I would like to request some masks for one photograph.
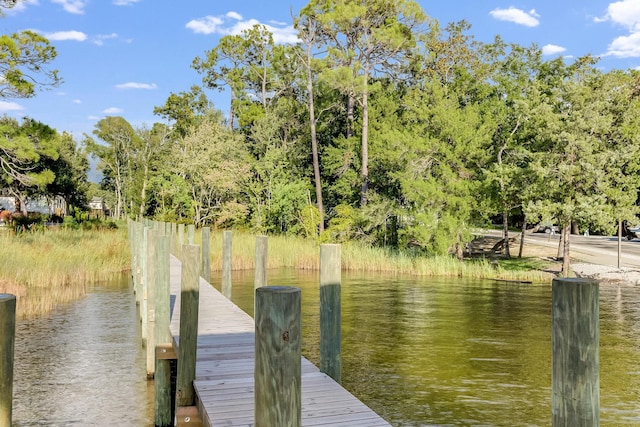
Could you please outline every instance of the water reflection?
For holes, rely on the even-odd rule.
[[[135,302],[126,280],[121,279],[116,282],[89,288],[85,298],[60,308],[44,318],[17,322],[15,349],[13,426],[103,426],[107,425],[130,426],[153,426],[153,411],[152,382],[146,382],[145,355],[141,345]]]
[[[390,277],[383,278],[343,273],[342,299],[343,343],[343,385],[395,426],[548,426],[551,422],[551,291],[549,285],[520,285],[492,282]],[[601,421],[603,425],[640,425],[640,288],[601,286]],[[302,287],[303,320],[303,354],[318,365],[318,272],[269,271],[268,283],[275,285],[293,285]],[[253,309],[253,272],[244,272],[233,276],[233,300],[249,314]]]

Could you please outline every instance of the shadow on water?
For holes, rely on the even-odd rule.
[[[135,301],[126,276],[113,281],[89,287],[86,297],[57,309],[45,317],[17,322],[15,348],[13,426],[103,426],[107,425],[128,426],[153,426],[153,382],[146,381],[145,353],[141,344],[140,329]]]

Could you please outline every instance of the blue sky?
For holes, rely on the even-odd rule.
[[[190,66],[193,58],[214,47],[221,36],[238,33],[258,22],[269,26],[278,42],[295,42],[295,32],[291,25],[291,10],[295,14],[308,2],[301,0],[242,0],[228,1],[190,0],[183,2],[159,0],[22,0],[14,10],[7,11],[0,22],[3,34],[26,29],[34,30],[49,38],[59,53],[53,65],[65,81],[59,88],[41,92],[33,99],[0,99],[0,113],[16,117],[30,116],[61,131],[70,131],[79,142],[83,133],[91,133],[96,122],[107,115],[121,115],[135,126],[149,125],[161,119],[153,114],[153,107],[163,105],[170,94],[188,90],[194,84],[201,85],[201,77]],[[510,0],[453,0],[448,2],[419,0],[426,13],[444,26],[449,22],[465,19],[472,24],[471,33],[479,40],[489,42],[499,33],[506,41],[528,46],[533,42],[542,48],[549,59],[559,55],[574,58],[589,53],[602,57],[599,65],[603,70],[640,68],[640,0],[624,0],[613,2],[590,0]],[[224,93],[206,91],[216,107],[224,110],[229,102]]]

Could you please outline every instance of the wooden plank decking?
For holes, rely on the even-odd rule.
[[[198,408],[205,426],[254,426],[254,322],[251,317],[222,295],[201,277],[200,283],[197,362],[195,386]],[[302,426],[347,426],[360,427],[391,426],[387,422],[307,360],[302,357]],[[175,342],[179,343],[181,263],[172,255],[170,265],[172,312],[170,328]]]

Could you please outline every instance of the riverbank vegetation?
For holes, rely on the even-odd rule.
[[[342,244],[342,267],[344,271],[406,275],[474,278],[481,279],[495,279],[519,281],[548,282],[554,275],[545,271],[551,264],[538,258],[504,259],[497,261],[482,257],[468,259],[464,264],[449,256],[430,256],[393,249],[376,248],[361,242],[353,241]],[[268,268],[289,268],[319,270],[319,246],[317,240],[291,236],[276,235],[268,238]],[[254,269],[255,235],[241,232],[233,232],[232,270]],[[222,233],[212,233],[211,238],[211,267],[213,271],[220,270],[222,265]]]
[[[0,233],[0,292],[16,295],[18,316],[22,318],[45,314],[60,304],[75,300],[83,296],[88,285],[96,282],[108,280],[130,268],[129,246],[126,231],[120,230],[84,230],[61,228],[52,230],[21,233],[16,235],[4,230]]]
[[[397,270],[432,271],[439,263],[456,272],[469,268],[446,259],[464,260],[473,229],[500,221],[504,235],[503,255],[512,256],[507,236],[510,225],[525,231],[526,225],[544,221],[562,226],[563,274],[570,273],[570,232],[580,228],[611,235],[624,219],[636,223],[640,162],[640,70],[602,70],[594,56],[548,58],[540,47],[512,44],[497,35],[492,42],[476,41],[470,24],[464,21],[444,25],[430,18],[414,0],[312,0],[293,17],[298,40],[282,43],[263,24],[221,37],[218,43],[186,65],[202,76],[202,84],[171,95],[152,111],[162,120],[148,126],[134,126],[121,116],[108,116],[96,122],[93,133],[84,137],[81,148],[75,147],[71,136],[32,120],[0,119],[2,162],[13,166],[14,174],[0,182],[18,200],[39,195],[63,197],[68,204],[87,205],[87,155],[96,157],[102,177],[99,194],[115,219],[142,217],[278,236],[299,236],[358,247],[362,254],[354,264],[371,262],[367,250],[396,257]],[[227,91],[230,104],[214,106],[207,97],[207,90]],[[416,260],[432,257],[434,266],[422,268]]]

